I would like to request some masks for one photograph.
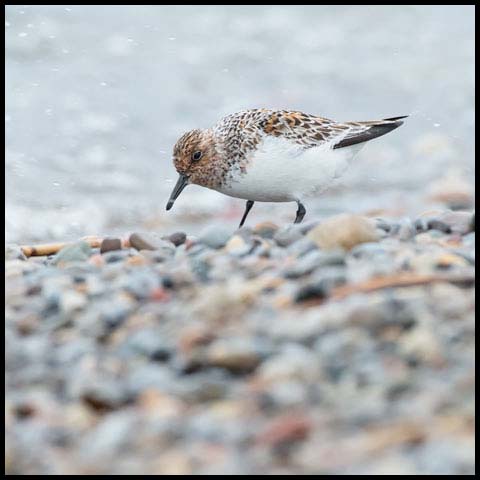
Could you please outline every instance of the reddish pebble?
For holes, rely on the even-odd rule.
[[[94,254],[88,259],[88,263],[89,263],[98,267],[100,267],[104,265],[105,263],[105,261],[101,254]]]
[[[168,292],[162,288],[158,287],[153,289],[150,293],[150,300],[155,301],[165,301],[169,300],[170,296]]]
[[[187,238],[185,242],[185,248],[187,251],[191,248],[196,244],[196,242],[192,240]]]
[[[257,441],[260,443],[269,445],[272,447],[276,447],[282,444],[303,440],[309,435],[312,427],[311,421],[303,415],[298,414],[294,415],[282,416],[274,419],[267,425],[266,429],[257,436]]]

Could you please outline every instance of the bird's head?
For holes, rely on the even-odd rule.
[[[171,209],[176,199],[185,187],[190,183],[206,186],[209,186],[209,175],[210,167],[215,158],[216,154],[215,144],[211,130],[202,130],[196,129],[188,132],[181,136],[174,146],[173,153],[173,162],[176,169],[179,174],[179,178],[173,190],[166,207],[167,211]]]

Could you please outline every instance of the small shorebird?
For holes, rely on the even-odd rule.
[[[296,202],[298,207],[294,223],[301,223],[306,211],[302,202],[305,197],[324,191],[334,180],[344,173],[350,162],[366,142],[389,132],[402,125],[404,116],[375,121],[337,122],[324,118],[295,111],[260,109],[252,109],[228,115],[211,128],[203,130],[196,129],[186,133],[177,141],[173,153],[173,161],[179,177],[165,209],[170,210],[178,196],[189,183],[197,184],[231,196],[247,200],[245,211],[240,224],[241,228],[255,201],[268,202]]]

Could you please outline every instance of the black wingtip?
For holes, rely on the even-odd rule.
[[[404,115],[406,116],[401,116],[389,118],[383,119],[385,121],[395,121],[403,119],[409,117],[409,115]]]
[[[406,116],[398,117],[387,119],[382,120],[381,123],[374,124],[366,130],[362,131],[357,134],[345,138],[338,143],[333,146],[333,149],[343,148],[357,144],[366,142],[384,135],[397,128],[401,126],[404,122],[399,120],[406,117]],[[386,121],[390,123],[382,123]]]

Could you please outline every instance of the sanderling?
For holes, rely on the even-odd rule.
[[[252,109],[228,115],[213,127],[203,130],[196,129],[186,133],[176,142],[172,157],[179,177],[165,208],[169,211],[182,190],[190,183],[213,189],[230,196],[247,200],[245,211],[240,224],[241,228],[255,201],[268,202],[296,202],[298,207],[294,223],[300,223],[306,212],[303,202],[305,197],[324,191],[334,180],[344,173],[350,162],[367,141],[381,136],[402,125],[403,116],[374,121],[338,122],[297,111],[262,109]]]

